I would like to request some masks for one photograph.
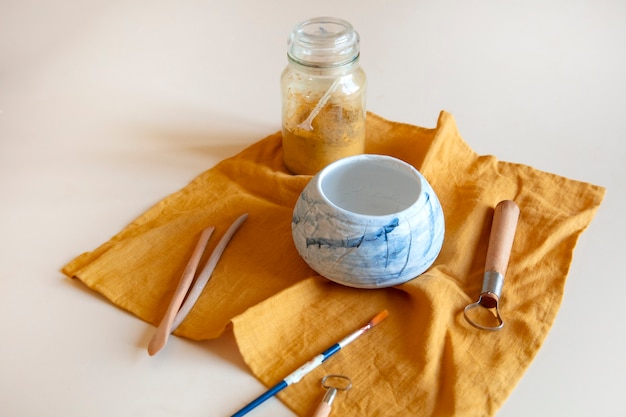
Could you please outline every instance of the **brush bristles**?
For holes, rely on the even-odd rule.
[[[386,309],[385,309],[372,318],[368,324],[370,328],[375,326],[385,319],[389,314],[388,310]]]

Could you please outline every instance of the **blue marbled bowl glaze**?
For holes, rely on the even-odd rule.
[[[380,288],[400,284],[415,278],[431,266],[440,252],[443,243],[445,226],[442,208],[434,190],[422,175],[412,166],[396,158],[388,156],[371,154],[344,158],[329,165],[312,178],[301,194],[295,206],[292,221],[292,235],[297,250],[310,267],[326,278],[347,286],[361,288]]]

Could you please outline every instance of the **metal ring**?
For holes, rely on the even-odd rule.
[[[495,294],[499,298],[501,295],[504,282],[504,277],[501,273],[494,271],[486,271],[483,277],[483,281],[481,293],[485,293],[489,292]]]
[[[352,382],[350,378],[346,376],[338,374],[329,374],[325,376],[321,379],[322,386],[326,389],[335,389],[339,391],[345,391],[349,390],[352,386]],[[330,384],[327,381],[330,379],[332,381],[334,379],[343,381],[344,382],[336,385]]]
[[[500,314],[499,307],[499,303],[496,303],[495,306],[496,318],[498,322],[498,326],[486,326],[476,322],[469,317],[468,311],[472,310],[476,308],[486,308],[481,305],[482,299],[482,294],[477,302],[470,304],[465,307],[463,312],[466,320],[469,324],[477,328],[482,330],[493,331],[497,331],[503,328],[504,324],[503,320]]]

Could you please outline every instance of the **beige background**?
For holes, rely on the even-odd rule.
[[[285,64],[285,38],[297,21],[319,15],[335,15],[351,21],[362,36],[362,63],[369,76],[368,109],[386,118],[432,128],[441,109],[451,111],[465,140],[478,152],[607,187],[604,204],[576,248],[561,311],[542,350],[500,413],[501,417],[564,415],[572,416],[626,416],[626,321],[622,308],[626,285],[623,262],[626,203],[626,154],[623,122],[626,111],[626,1],[442,1],[313,1],[196,1],[0,1],[0,195],[0,414],[4,416],[226,416],[260,393],[264,388],[251,376],[230,337],[198,344],[173,337],[160,355],[150,359],[144,345],[154,329],[62,276],[58,270],[78,253],[95,248],[160,199],[186,185],[196,174],[280,128],[278,78]],[[253,412],[255,416],[293,416],[274,398]]]

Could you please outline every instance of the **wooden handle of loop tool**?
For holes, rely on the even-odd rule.
[[[331,404],[330,404],[326,402],[321,402],[312,417],[327,417],[330,415],[331,409]]]
[[[520,211],[518,206],[513,200],[502,200],[495,208],[486,259],[485,268],[485,272],[491,271],[506,275],[507,269]]]

